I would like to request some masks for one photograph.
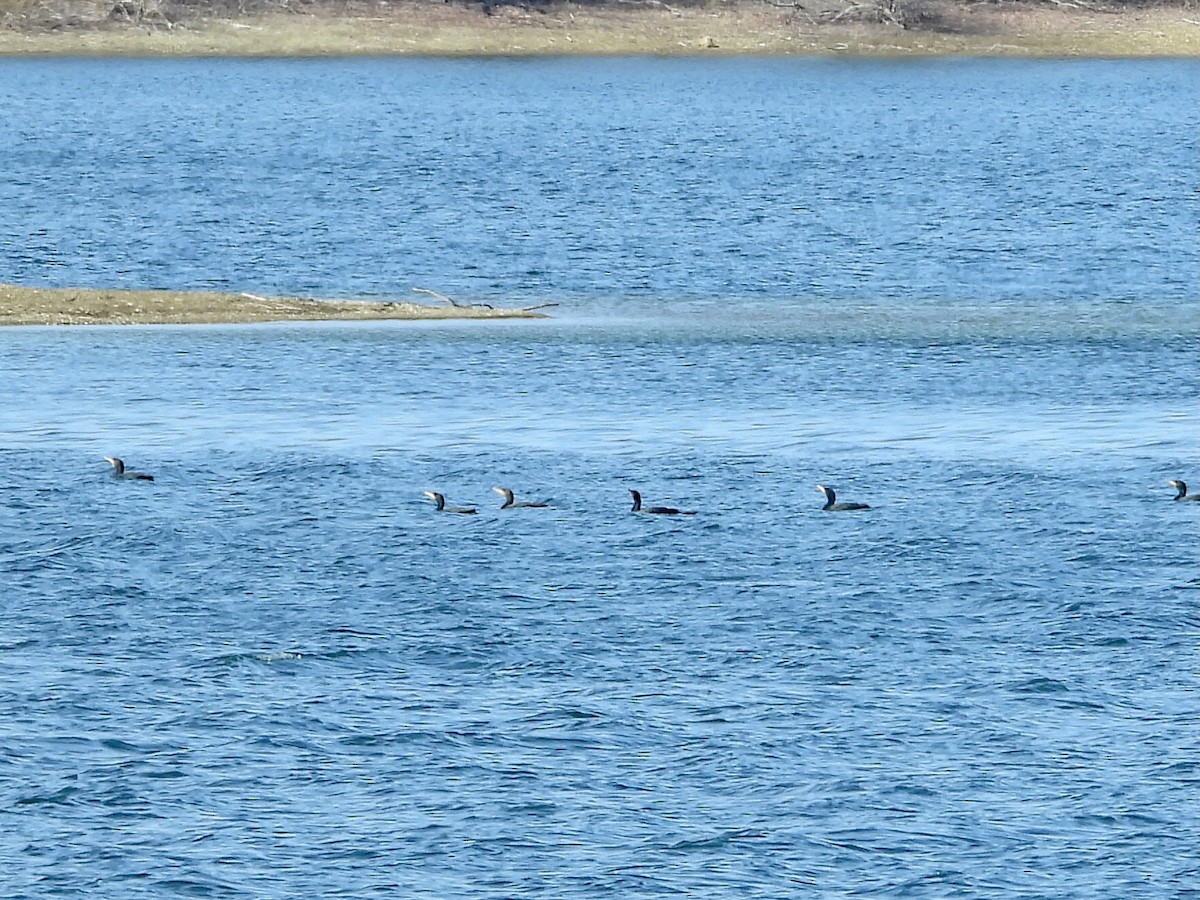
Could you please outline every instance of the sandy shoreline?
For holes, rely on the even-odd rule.
[[[0,55],[271,56],[376,55],[499,56],[576,55],[816,55],[927,56],[933,55],[1139,57],[1200,56],[1200,10],[1195,1],[1140,7],[1078,2],[1040,3],[1028,0],[970,3],[941,0],[806,0],[802,5],[741,0],[675,7],[666,3],[533,6],[419,2],[362,2],[326,0],[295,5],[296,12],[267,8],[258,13],[216,13],[202,5],[182,5],[169,0],[0,0]]]
[[[448,302],[414,303],[410,302],[326,300],[263,297],[237,293],[71,289],[43,289],[0,284],[0,326],[35,325],[154,324],[243,324],[288,321],[331,321],[544,318],[536,308],[491,308],[481,305],[452,305]]]

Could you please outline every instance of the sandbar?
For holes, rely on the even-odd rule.
[[[332,300],[261,296],[243,293],[154,290],[108,290],[61,288],[37,288],[0,284],[0,325],[48,325],[242,324],[293,321],[328,321],[486,319],[542,318],[544,305],[528,308],[499,308],[450,300],[434,292],[431,303],[378,300]]]

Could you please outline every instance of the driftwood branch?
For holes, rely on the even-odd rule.
[[[427,294],[438,300],[443,300],[458,310],[468,310],[473,307],[477,310],[494,310],[495,307],[490,304],[462,304],[453,298],[430,288],[413,288],[414,292],[420,294]],[[558,306],[558,304],[539,304],[535,306],[521,306],[521,312],[532,312],[536,310],[544,310],[549,306]]]
[[[811,13],[797,0],[762,0],[766,5],[776,9],[791,10],[795,16],[801,17],[809,23],[814,26],[818,24],[818,19]]]
[[[486,303],[464,304],[458,302],[446,295],[431,289],[419,288],[411,288],[415,292],[427,294],[439,300],[446,302],[456,308],[479,308],[494,309],[494,307]]]
[[[874,12],[876,8],[861,4],[854,4],[842,10],[828,19],[829,22],[836,23],[845,18],[870,9]]]
[[[427,294],[432,296],[436,299],[446,302],[455,307],[459,307],[463,306],[451,298],[434,290],[415,287],[411,289],[415,292]]]
[[[1053,5],[1075,9],[1082,9],[1099,13],[1116,13],[1115,9],[1099,6],[1086,2],[1068,2],[1068,0],[1047,0]]]
[[[618,0],[619,3],[638,7],[659,7],[673,14],[678,14],[677,10],[661,0]]]
[[[907,27],[903,9],[897,0],[876,0],[876,2],[860,3],[853,3],[836,13],[829,11],[820,16],[820,20],[832,24],[836,24],[847,18],[854,20],[871,20],[888,23],[903,28]]]

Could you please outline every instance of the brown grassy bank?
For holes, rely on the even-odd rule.
[[[421,320],[463,318],[542,318],[542,314],[532,309],[374,301],[316,300],[292,298],[272,298],[230,293],[72,289],[46,289],[0,284],[0,325],[161,324],[197,324],[250,323],[311,320]]]
[[[1083,0],[965,2],[956,0],[731,0],[676,6],[664,2],[543,5],[347,0],[296,0],[284,6],[283,0],[0,0],[0,54],[309,56],[367,54],[424,55],[548,55],[552,54],[977,55],[1120,57],[1200,56],[1200,6],[1196,0],[1149,5],[1091,3]]]

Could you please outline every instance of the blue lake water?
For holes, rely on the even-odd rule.
[[[0,62],[0,281],[401,298],[424,286],[470,301],[558,305],[546,321],[3,329],[0,348],[0,897],[789,896],[1186,897],[1196,893],[1198,503],[1172,503],[1169,477],[1199,484],[1200,62],[527,61],[6,61]],[[630,514],[628,489],[698,514],[677,518]],[[113,481],[104,454],[155,473],[154,483]],[[818,481],[872,510],[824,514]],[[480,507],[477,516],[437,515],[424,490]],[[499,511],[498,484],[552,508]]]

